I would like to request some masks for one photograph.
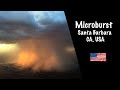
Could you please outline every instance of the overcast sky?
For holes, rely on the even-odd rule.
[[[14,60],[12,57],[12,59],[7,56],[1,55],[0,59],[1,58],[2,58],[0,62],[4,61],[8,62],[8,61],[12,62],[15,60],[16,62],[19,61],[19,57],[20,57],[20,61],[25,60],[26,63],[25,66],[29,64],[33,68],[39,67],[41,71],[41,66],[44,66],[44,68],[52,69],[53,67],[56,71],[56,69],[65,70],[73,70],[74,72],[74,68],[78,70],[78,64],[77,59],[75,55],[75,51],[73,46],[72,41],[67,23],[65,15],[63,11],[0,11],[0,44],[1,42],[10,43],[14,42],[13,43],[17,42],[18,45],[20,49],[18,53],[13,53]],[[33,62],[33,63],[28,62],[31,61],[31,57]],[[25,58],[23,58],[24,54],[25,56]],[[59,67],[59,68],[56,67],[60,66]],[[12,53],[8,53],[11,54],[12,54]],[[26,57],[27,55],[27,59]]]
[[[40,36],[41,32],[44,32],[54,30],[68,30],[68,28],[67,23],[65,15],[63,11],[0,11],[0,39],[13,39],[29,37],[36,37],[37,35]]]

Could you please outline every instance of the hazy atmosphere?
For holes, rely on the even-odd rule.
[[[0,11],[0,77],[6,78],[10,78],[14,77],[19,78],[23,78],[32,74],[37,74],[37,76],[35,75],[30,76],[30,78],[41,78],[41,73],[46,72],[71,73],[79,73],[80,69],[73,44],[72,41],[67,23],[64,12],[62,11]],[[58,77],[56,76],[55,76],[51,78]],[[75,77],[77,77],[76,74]],[[45,78],[48,76],[44,77]]]

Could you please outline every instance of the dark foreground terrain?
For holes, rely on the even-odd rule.
[[[81,79],[80,73],[76,71],[74,72],[36,72],[36,73],[31,71],[30,69],[22,70],[18,69],[12,65],[0,65],[0,79]]]

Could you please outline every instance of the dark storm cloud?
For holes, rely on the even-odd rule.
[[[24,11],[0,11],[0,39],[7,40],[12,39],[16,40],[17,39],[37,37],[41,37],[41,35],[45,33],[50,31],[51,33],[53,30],[53,34],[55,30],[57,31],[68,30],[67,22],[65,17],[64,12],[60,11],[62,12],[48,11],[44,12],[42,11],[38,12],[37,16],[40,16],[37,18],[35,17],[34,12],[32,12],[33,14],[28,13],[30,12]]]
[[[71,47],[73,48],[72,40],[70,34],[66,19],[64,13],[65,12],[58,11],[60,12],[48,11],[44,12],[42,11],[34,13],[33,10],[30,14],[26,11],[22,12],[17,11],[11,12],[12,11],[8,11],[6,12],[0,12],[0,42],[2,42],[2,41],[7,43],[16,42],[18,43],[21,49],[20,51],[20,55],[22,58],[21,53],[22,55],[25,53],[29,59],[28,55],[32,56],[37,55],[35,58],[37,57],[37,60],[39,61],[39,58],[41,58],[45,61],[41,62],[42,61],[38,62],[35,62],[35,66],[40,67],[41,64],[45,64],[45,66],[51,66],[55,63],[53,62],[53,61],[51,62],[49,58],[51,57],[51,60],[56,60],[54,61],[57,62],[58,62],[58,65],[56,66],[63,65],[59,68],[65,70],[70,70],[71,72],[71,68],[74,72],[74,69],[78,68],[78,63],[75,54],[74,50],[73,53],[66,51],[66,48]],[[28,59],[24,58],[28,61],[27,64],[29,63]],[[32,64],[30,62],[30,64],[32,68]],[[52,62],[54,63],[53,64],[51,64]],[[53,68],[57,69],[56,67]],[[19,62],[19,57],[18,60]],[[33,60],[34,62],[34,57]],[[57,55],[57,59],[56,57]],[[16,58],[15,60],[17,60]],[[16,57],[16,54],[15,55]],[[41,56],[42,55],[44,56]],[[21,61],[21,58],[20,59]]]
[[[0,11],[0,22],[9,22],[10,20],[11,24],[13,22],[17,23],[15,22],[18,22],[30,24],[35,24],[35,22],[33,16],[28,13],[26,12],[28,11]]]

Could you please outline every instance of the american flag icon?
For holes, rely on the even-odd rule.
[[[90,53],[90,61],[101,61],[105,62],[106,60],[106,53]]]

